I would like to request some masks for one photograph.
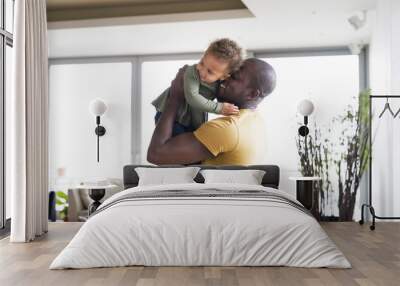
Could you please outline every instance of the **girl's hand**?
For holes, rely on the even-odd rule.
[[[233,104],[228,103],[224,102],[223,105],[223,107],[221,113],[226,116],[232,115],[236,115],[239,114],[239,108]]]

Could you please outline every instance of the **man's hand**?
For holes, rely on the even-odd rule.
[[[239,108],[233,104],[228,103],[224,102],[223,105],[221,113],[226,116],[232,115],[236,115],[239,114]]]

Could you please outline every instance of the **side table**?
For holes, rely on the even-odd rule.
[[[289,177],[290,180],[296,181],[296,199],[305,206],[304,207],[311,211],[311,212],[317,219],[319,216],[319,207],[318,203],[319,199],[318,193],[314,194],[313,186],[315,181],[321,180],[321,177],[310,176],[308,177]]]
[[[93,201],[88,207],[88,213],[89,217],[94,213],[101,204],[100,200],[104,197],[107,188],[110,188],[115,187],[117,186],[112,184],[110,185],[104,185],[106,186],[98,185],[79,185],[79,188],[86,189],[88,190],[88,194],[89,196]]]

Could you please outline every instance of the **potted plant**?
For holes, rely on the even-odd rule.
[[[56,204],[60,210],[58,212],[59,217],[61,220],[68,221],[68,195],[62,191],[57,191],[56,194]]]
[[[332,128],[340,128],[340,135],[337,142],[333,142],[324,136],[320,128],[315,124],[313,133],[304,138],[299,136],[296,141],[300,162],[300,171],[303,176],[318,176],[323,180],[314,182],[314,191],[319,195],[315,196],[316,203],[320,205],[319,214],[322,220],[332,220],[349,221],[353,220],[354,210],[357,193],[359,189],[362,176],[364,175],[368,167],[368,162],[370,154],[369,143],[370,136],[369,119],[370,89],[360,93],[358,97],[358,103],[356,108],[349,105],[343,114],[332,119],[332,127],[328,128],[326,135],[331,133]],[[338,218],[326,217],[326,207],[333,208],[333,196],[337,196]],[[332,182],[332,168],[334,168],[337,179],[337,192],[334,191],[334,186]]]

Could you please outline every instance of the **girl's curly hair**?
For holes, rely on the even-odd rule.
[[[244,56],[244,53],[241,47],[234,41],[227,38],[221,38],[223,39],[218,39],[212,42],[207,49],[205,54],[209,53],[213,55],[218,59],[228,62],[228,73],[230,74],[239,69],[242,64]]]

